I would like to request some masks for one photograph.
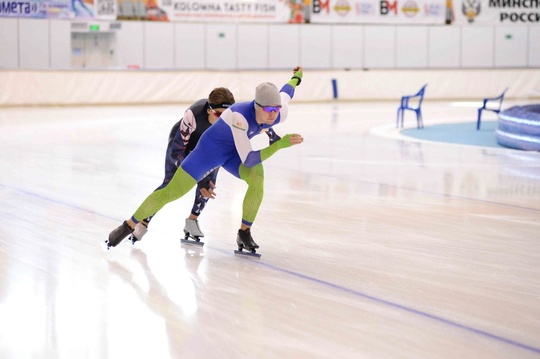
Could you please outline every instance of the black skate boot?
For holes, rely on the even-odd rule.
[[[131,229],[127,223],[127,221],[124,221],[123,224],[114,230],[109,234],[109,239],[105,242],[107,246],[107,249],[109,249],[116,246],[125,238],[134,231]]]
[[[260,246],[254,242],[250,232],[250,227],[245,230],[239,230],[238,233],[237,238],[238,250],[234,250],[236,254],[252,255],[253,256],[260,257],[261,255],[256,253],[256,249]],[[243,252],[244,248],[247,252]]]

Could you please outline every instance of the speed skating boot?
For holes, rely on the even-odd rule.
[[[197,220],[191,220],[193,219],[186,218],[184,232],[186,236],[189,236],[193,238],[200,238],[204,237],[204,233],[201,231]]]
[[[247,230],[241,230],[241,228],[238,232],[237,239],[237,243],[239,247],[240,248],[244,248],[249,251],[259,248],[259,245],[255,243],[252,237],[250,232],[250,228],[245,229]]]
[[[133,228],[132,230],[127,223],[127,221],[124,221],[119,227],[115,229],[109,234],[109,238],[106,242],[107,246],[107,250],[108,248],[117,246],[120,242],[130,234],[133,232]]]

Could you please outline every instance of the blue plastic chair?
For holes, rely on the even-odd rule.
[[[402,96],[400,106],[397,112],[397,120],[396,127],[403,127],[404,117],[404,110],[411,110],[415,112],[417,117],[417,128],[423,128],[423,122],[421,110],[421,107],[424,96],[425,90],[428,84],[425,84],[415,95],[407,96]],[[412,102],[413,104],[409,103]]]
[[[506,88],[502,93],[502,94],[497,97],[493,98],[485,98],[483,101],[483,105],[482,107],[478,109],[478,113],[477,124],[476,129],[479,130],[480,129],[481,121],[481,115],[484,110],[490,111],[494,112],[498,114],[500,112],[503,100],[504,100],[505,93],[507,92],[508,88]]]

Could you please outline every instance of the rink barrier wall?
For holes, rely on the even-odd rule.
[[[523,150],[540,151],[540,103],[535,105],[515,106],[501,112],[498,119],[498,127],[496,131],[496,138],[498,143],[506,147]]]
[[[228,87],[239,101],[253,99],[255,87],[261,82],[270,81],[280,86],[289,80],[292,75],[292,71],[145,71],[141,70],[77,71],[48,71],[0,70],[0,106],[48,105],[52,106],[71,105],[122,105],[190,103],[207,96],[214,87]],[[414,93],[425,84],[429,84],[424,100],[479,100],[496,95],[509,86],[506,99],[540,99],[540,72],[536,69],[458,70],[339,70],[311,70],[305,68],[303,81],[295,95],[295,100],[300,102],[341,101],[399,101],[401,96]],[[338,89],[339,97],[335,96]]]

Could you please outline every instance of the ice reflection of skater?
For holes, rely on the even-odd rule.
[[[295,89],[301,82],[302,68],[298,66],[294,69],[292,78],[279,91],[275,85],[267,82],[257,86],[254,101],[236,103],[223,112],[218,121],[207,130],[201,137],[197,146],[182,163],[169,183],[162,189],[153,192],[139,207],[134,215],[109,234],[108,246],[116,246],[134,230],[135,224],[155,214],[166,204],[180,198],[188,192],[209,172],[221,166],[236,177],[250,184],[244,198],[242,223],[237,236],[238,246],[252,252],[259,247],[252,238],[250,229],[256,217],[264,195],[264,171],[261,163],[279,150],[303,143],[303,137],[298,134],[288,134],[268,147],[254,151],[251,146],[250,139],[271,127],[286,120],[288,113],[288,104],[294,95]]]
[[[134,274],[126,268],[118,263],[114,262],[109,262],[110,269],[111,273],[116,275],[132,287],[135,292],[140,299],[152,312],[160,317],[164,320],[169,347],[170,357],[175,357],[179,354],[188,352],[193,345],[198,343],[188,343],[188,341],[193,341],[191,333],[186,326],[186,311],[192,310],[181,305],[172,300],[169,296],[166,289],[160,283],[154,275],[151,268],[148,264],[146,254],[142,251],[138,249],[133,249],[132,255],[140,264],[146,277],[149,287],[147,291],[136,283],[133,279]],[[196,303],[197,297],[188,298],[187,302]],[[191,291],[183,290],[184,294]],[[188,283],[193,283],[189,280]]]
[[[72,0],[71,3],[72,8],[77,18],[78,17],[88,17],[92,17],[93,13],[91,9],[87,7],[83,0]],[[85,14],[80,11],[80,10],[81,7],[87,13]]]

